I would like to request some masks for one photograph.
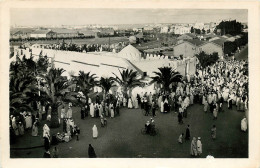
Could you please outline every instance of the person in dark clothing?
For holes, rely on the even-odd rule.
[[[155,117],[156,115],[155,114],[156,108],[156,104],[154,100],[152,103],[152,116]]]
[[[98,94],[96,97],[96,103],[99,104],[100,104],[100,99]]]
[[[48,137],[44,137],[44,147],[47,152],[50,148],[50,142]]]
[[[169,112],[169,104],[168,103],[164,103],[164,112],[167,113]]]
[[[188,140],[190,139],[190,133],[189,124],[186,129],[186,132],[185,139]]]
[[[142,104],[141,103],[141,98],[139,94],[137,94],[138,105]]]
[[[213,113],[214,108],[213,103],[210,103],[209,105],[210,109],[210,112]]]
[[[88,117],[88,114],[90,110],[90,105],[86,104],[85,107],[85,117]]]
[[[98,118],[99,116],[99,111],[98,107],[95,107],[95,117]]]
[[[228,109],[231,109],[232,111],[232,99],[229,99],[228,102]]]
[[[83,106],[81,109],[81,119],[84,119],[85,117],[85,108]]]
[[[178,122],[179,124],[183,124],[182,115],[181,113],[178,113]]]
[[[149,114],[149,106],[147,101],[145,101],[144,104],[145,116],[148,116]]]
[[[89,145],[88,152],[89,158],[96,158],[97,157],[94,149],[90,143]]]
[[[140,104],[141,102],[141,109],[144,109],[144,97],[142,97],[141,100]]]
[[[66,119],[63,119],[63,132],[66,133],[68,131],[66,130],[67,126]]]

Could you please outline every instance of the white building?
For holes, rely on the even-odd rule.
[[[160,33],[168,33],[169,31],[169,27],[167,26],[163,26],[165,27],[161,27]]]
[[[174,29],[174,33],[176,34],[180,34],[180,35],[188,33],[190,33],[191,27],[177,26],[175,26]]]

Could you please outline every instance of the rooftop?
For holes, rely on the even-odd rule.
[[[202,41],[198,39],[195,39],[191,40],[185,40],[184,43],[186,41],[196,46],[199,46],[203,44],[204,43],[206,42],[204,41]]]
[[[52,31],[58,34],[63,34],[63,33],[67,34],[72,33],[77,33],[77,30],[71,29],[59,28],[56,28],[52,29]]]
[[[48,30],[44,30],[38,29],[40,30],[36,30],[31,33],[32,34],[46,34],[52,31]]]
[[[219,39],[215,40],[211,41],[211,42],[220,46],[222,46],[226,41],[226,39]]]

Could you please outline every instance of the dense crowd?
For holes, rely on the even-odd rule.
[[[71,43],[59,42],[57,43],[45,45],[42,45],[42,47],[46,49],[61,50],[69,51],[82,52],[96,52],[98,51],[117,52],[124,48],[126,45],[126,43],[122,42],[115,43],[111,44],[77,44],[70,42]],[[22,48],[23,48],[23,46],[19,46]]]
[[[120,108],[125,107],[132,109],[141,108],[145,116],[151,115],[153,117],[156,117],[158,112],[165,113],[173,112],[178,113],[178,123],[183,125],[183,120],[188,117],[187,109],[195,103],[203,104],[205,113],[209,112],[212,113],[213,120],[216,120],[219,112],[223,112],[223,103],[227,101],[229,109],[233,109],[235,105],[237,111],[245,111],[248,107],[248,75],[245,69],[247,62],[245,61],[229,60],[215,63],[215,64],[204,69],[198,69],[195,75],[191,77],[187,75],[186,79],[184,81],[172,86],[170,91],[155,90],[153,93],[141,92],[135,95],[125,96],[121,93],[109,94],[104,98],[100,98],[97,94],[96,99],[90,98],[85,102],[80,111],[82,120],[87,117],[96,118],[100,118],[100,123],[101,127],[107,126],[107,117],[112,118],[120,116]],[[80,129],[74,122],[72,114],[72,104],[69,103],[67,111],[63,105],[59,118],[60,118],[62,124],[63,132],[50,136],[50,128],[45,124],[43,128],[43,134],[45,150],[45,157],[49,156],[50,143],[56,145],[61,142],[69,142],[75,135],[78,141],[79,139]],[[32,136],[39,136],[38,131],[39,123],[43,120],[51,120],[51,108],[49,105],[46,111],[44,106],[39,103],[38,106],[38,112],[34,115],[28,112],[24,112],[17,116],[10,116],[10,133],[16,136],[24,134],[24,130],[32,130]],[[196,156],[202,154],[202,148],[201,137],[197,138],[193,137],[191,143],[191,155]],[[151,120],[144,123],[146,132],[149,133],[155,131],[155,120],[151,117]],[[246,131],[247,129],[247,119],[243,118],[241,122],[241,130]],[[212,139],[216,139],[216,125],[212,125],[211,132]],[[95,124],[92,129],[93,131],[93,138],[98,138],[98,130]],[[189,124],[186,129],[185,139],[189,141],[191,134],[190,136]],[[183,143],[184,133],[182,132],[178,138],[178,143]],[[88,157],[92,157],[96,156],[94,149],[90,144],[89,149],[93,155]],[[57,153],[57,148],[55,146],[53,153]],[[57,158],[57,154],[53,155]]]

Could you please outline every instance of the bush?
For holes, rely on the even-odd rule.
[[[236,42],[228,42],[230,41],[224,43],[224,53],[230,55],[232,54],[230,53],[234,53],[236,51],[237,47],[237,46]]]
[[[218,58],[218,53],[214,52],[216,53],[211,54],[207,54],[203,51],[201,52],[200,53],[195,55],[198,59],[202,68],[204,68],[213,64],[217,61],[219,57]]]

